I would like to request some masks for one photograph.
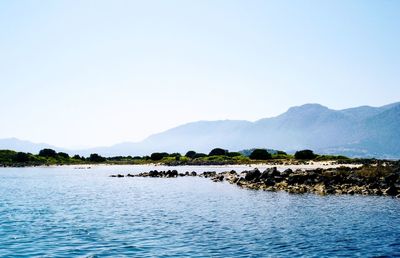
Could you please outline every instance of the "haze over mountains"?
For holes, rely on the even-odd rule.
[[[127,142],[118,144],[108,147],[101,147],[83,150],[67,150],[44,144],[35,144],[13,138],[0,140],[0,149],[10,149],[35,153],[45,147],[50,147],[60,151],[64,151],[75,154],[87,155],[91,153],[98,153],[105,156],[128,155],[146,155],[156,151],[177,152],[183,153],[189,150],[208,153],[213,147],[220,147],[235,151],[251,148],[264,148],[284,150],[290,152],[302,149],[312,149],[319,153],[339,154],[362,157],[400,158],[400,102],[380,107],[364,106],[341,110],[333,110],[318,104],[307,104],[291,108],[286,112],[276,117],[266,118],[253,122],[238,120],[202,121],[185,124],[151,136],[140,142],[135,143]]]

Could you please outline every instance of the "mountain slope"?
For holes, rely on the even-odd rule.
[[[301,149],[309,148],[321,153],[342,154],[352,156],[372,157],[400,158],[400,102],[380,107],[374,107],[364,106],[341,110],[333,110],[318,104],[308,104],[291,108],[286,112],[276,117],[266,118],[253,122],[236,120],[202,121],[185,124],[151,136],[140,142],[134,143],[122,143],[111,146],[68,152],[86,155],[97,153],[107,156],[124,155],[146,155],[156,151],[179,152],[183,153],[188,150],[194,150],[200,152],[208,152],[215,147],[221,147],[234,151],[258,147],[284,150],[289,152]],[[19,142],[14,139],[0,140],[0,149],[14,149],[22,151],[37,152],[42,148],[51,146],[44,144],[33,144],[25,141]]]
[[[61,151],[61,148],[57,148],[48,144],[42,143],[33,143],[29,141],[21,140],[20,140],[16,138],[6,138],[4,139],[0,139],[0,149],[6,149],[25,152],[34,153],[38,153],[41,149],[48,148],[56,149],[60,151]]]

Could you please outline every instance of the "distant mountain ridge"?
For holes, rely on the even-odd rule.
[[[107,147],[103,147],[74,151],[77,153],[87,155],[91,153],[98,153],[105,156],[124,155],[144,155],[155,151],[182,152],[193,150],[200,152],[206,152],[215,147],[220,147],[235,151],[257,147],[284,150],[289,152],[307,148],[323,153],[332,154],[341,154],[351,156],[389,158],[400,158],[400,102],[378,107],[364,106],[340,110],[333,110],[319,104],[307,104],[291,108],[286,112],[278,116],[270,118],[264,118],[254,122],[239,120],[202,121],[185,124],[151,136],[140,142],[134,143],[126,142]],[[4,149],[7,144],[0,140],[0,148]],[[18,145],[18,147],[28,148],[30,146]]]

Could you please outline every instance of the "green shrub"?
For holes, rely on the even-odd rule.
[[[253,150],[249,157],[250,159],[255,160],[267,160],[272,158],[272,156],[267,150],[263,149],[257,149]]]
[[[227,154],[228,152],[228,151],[221,148],[214,148],[209,154],[209,156],[223,156]]]
[[[295,156],[295,159],[297,159],[310,160],[316,158],[316,155],[314,154],[312,150],[300,150],[302,151],[297,151],[294,156]]]
[[[56,151],[52,149],[46,149],[48,148],[40,150],[39,155],[39,156],[44,157],[53,157],[53,158],[57,156],[57,152]]]

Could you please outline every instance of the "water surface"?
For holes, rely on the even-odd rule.
[[[241,257],[346,256],[400,256],[400,200],[388,197],[364,196],[340,196],[292,195],[281,192],[275,193],[247,190],[225,183],[215,183],[208,179],[195,177],[173,178],[109,178],[109,174],[124,173],[136,173],[150,170],[152,166],[102,166],[80,171],[71,167],[33,168],[0,168],[0,256],[40,256],[45,257],[64,256],[98,257],[112,256],[157,257]],[[230,170],[230,167],[178,167],[179,172],[196,171]],[[245,168],[234,167],[238,171]]]

